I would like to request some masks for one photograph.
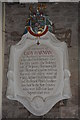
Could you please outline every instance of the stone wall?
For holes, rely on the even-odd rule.
[[[5,41],[4,58],[4,62],[3,81],[3,97],[2,110],[2,114],[3,118],[73,118],[78,117],[78,3],[46,3],[47,5],[47,11],[46,9],[47,14],[50,18],[50,19],[54,24],[56,28],[65,28],[65,29],[69,28],[72,30],[71,45],[73,47],[68,48],[69,52],[69,59],[71,75],[71,79],[70,82],[71,84],[72,98],[68,100],[66,105],[62,106],[58,103],[45,115],[41,117],[37,117],[28,112],[28,110],[20,103],[19,102],[10,100],[6,98],[6,94],[7,82],[7,75],[9,59],[10,47],[12,45],[14,45],[20,41],[21,37],[23,34],[25,26],[29,11],[29,3],[25,4],[18,4],[20,3],[10,4],[6,3],[6,9],[5,7],[6,12],[5,23],[6,21],[5,28]],[[36,2],[35,6],[37,4]]]

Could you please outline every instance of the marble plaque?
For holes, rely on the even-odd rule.
[[[19,59],[19,65],[18,63],[19,70],[18,68],[19,72],[18,70],[19,73],[20,87],[22,89],[23,93],[25,93],[28,97],[32,99],[36,96],[39,96],[45,99],[47,97],[52,95],[55,91],[57,83],[58,77],[59,77],[58,74],[57,68],[58,68],[57,64],[58,64],[56,59],[57,57],[57,56],[54,50],[51,49],[45,45],[33,45],[31,46],[25,50],[24,51],[21,55]]]
[[[62,60],[61,62],[62,57],[60,58],[61,54],[62,55],[56,47],[50,46],[46,44],[40,43],[39,45],[35,44],[30,46],[26,48],[26,47],[22,50],[18,51],[18,53],[16,53],[18,59],[15,61],[17,61],[15,65],[16,69],[15,76],[15,88],[16,96],[20,97],[22,100],[22,98],[28,100],[33,108],[36,110],[38,110],[42,111],[44,107],[47,100],[53,97],[56,97],[57,93],[58,95],[59,93],[62,88],[63,82],[62,84],[63,77],[62,66]]]
[[[63,99],[70,98],[71,96],[70,92],[69,79],[70,73],[68,69],[67,62],[67,48],[65,43],[58,42],[57,40],[57,43],[55,38],[54,40],[54,36],[52,36],[54,41],[53,43],[50,39],[47,39],[49,35],[47,33],[46,39],[41,38],[39,39],[40,44],[36,44],[36,41],[32,39],[34,38],[28,38],[28,34],[29,34],[29,37],[31,37],[29,33],[23,37],[22,40],[16,45],[12,47],[10,55],[9,68],[7,76],[8,76],[8,81],[7,96],[9,99],[16,100],[22,103],[25,107],[27,109],[33,114],[37,116],[40,116],[45,114],[59,101]],[[52,35],[49,32],[50,36]],[[27,36],[27,40],[26,38]]]

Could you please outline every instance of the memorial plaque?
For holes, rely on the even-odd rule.
[[[55,94],[59,94],[59,89],[61,89],[61,82],[63,78],[61,77],[63,76],[62,73],[61,65],[62,63],[60,57],[61,55],[58,54],[59,50],[55,49],[57,48],[46,44],[43,44],[42,41],[39,45],[35,44],[33,45],[32,43],[30,46],[26,47],[25,46],[23,50],[18,51],[18,53],[16,53],[18,59],[16,61],[16,66],[15,64],[16,69],[15,78],[15,86],[16,96],[21,97],[29,101],[32,107],[36,110],[42,110],[45,103],[51,97],[57,95]],[[21,53],[19,52],[22,51]]]
[[[19,62],[19,79],[21,82],[21,88],[23,92],[24,93],[29,96],[32,100],[34,96],[40,96],[45,99],[48,96],[52,95],[55,91],[55,90],[57,83],[58,77],[59,77],[57,73],[58,72],[57,70],[58,66],[56,65],[59,64],[55,62],[57,62],[56,58],[57,58],[55,51],[51,49],[45,45],[41,45],[42,44],[38,45],[33,45],[28,48],[25,50],[24,51],[20,57]]]
[[[40,44],[39,45],[31,38],[32,39],[28,39],[26,38],[29,33],[28,34],[24,36],[22,40],[16,45],[12,47],[10,55],[9,69],[8,74],[8,78],[9,82],[7,90],[7,97],[11,99],[16,100],[22,103],[29,111],[35,115],[40,116],[46,114],[58,101],[71,97],[70,93],[69,78],[69,73],[66,60],[67,50],[66,44],[64,43],[59,42],[54,39],[55,43],[50,40],[50,39],[46,39],[46,42],[44,37],[44,39],[38,39]],[[48,38],[49,35],[48,34],[53,35],[49,33],[47,34],[46,38]],[[66,89],[66,84],[67,86],[68,89]],[[53,36],[52,36],[53,38],[55,37]],[[66,75],[67,73],[67,77]]]

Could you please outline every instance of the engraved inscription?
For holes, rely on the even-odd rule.
[[[57,78],[57,67],[56,58],[55,54],[56,55],[55,51],[45,45],[41,44],[38,46],[39,45],[34,45],[26,49],[20,57],[19,66],[19,79],[21,83],[21,86],[22,90],[26,92],[29,96],[32,95],[38,95],[42,96],[50,94],[52,94],[54,90],[56,84]]]

